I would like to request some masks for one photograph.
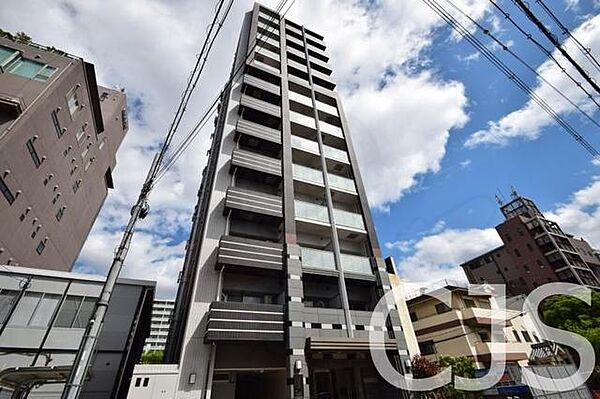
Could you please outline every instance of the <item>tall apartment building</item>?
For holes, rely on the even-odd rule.
[[[546,283],[561,281],[585,285],[600,289],[600,256],[583,238],[576,238],[562,230],[558,224],[545,218],[532,200],[520,196],[513,190],[511,201],[500,208],[506,220],[495,228],[504,244],[461,265],[471,283],[479,283],[483,282],[506,285],[507,295],[512,296],[527,294],[537,287]]]
[[[22,44],[5,37],[0,37],[0,193],[0,264],[17,265],[62,270],[71,269],[106,197],[108,189],[113,187],[112,172],[116,163],[115,154],[128,128],[125,95],[121,92],[97,86],[93,65],[61,51],[32,44]]]
[[[401,393],[382,380],[372,363],[368,342],[371,313],[376,303],[391,287],[377,239],[346,120],[334,82],[324,37],[257,4],[245,16],[232,71],[232,83],[223,90],[208,165],[204,172],[166,353],[166,361],[179,364],[176,398],[321,398],[332,397],[377,398],[398,397]],[[384,346],[396,367],[402,370],[409,356],[397,312],[394,308],[386,326],[379,327],[387,337]]]
[[[150,329],[150,334],[145,343],[144,348],[145,351],[164,351],[175,305],[175,300],[168,300],[156,299],[153,304]]]

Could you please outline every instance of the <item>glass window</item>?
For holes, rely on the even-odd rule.
[[[490,342],[490,334],[486,331],[479,331],[478,334],[482,342]]]
[[[530,343],[531,341],[532,343],[532,340],[528,332],[526,331],[521,331],[522,334],[525,341]]]
[[[142,379],[138,377],[137,379],[136,377],[135,386],[135,387],[139,387],[141,385],[141,381]]]
[[[85,298],[76,317],[72,326],[74,328],[85,328],[94,310],[96,299],[94,298]]]
[[[147,376],[145,379],[144,377],[143,383],[143,387],[147,387],[149,382],[149,378]]]
[[[67,102],[71,116],[73,117],[74,114],[79,110],[80,106],[76,90],[76,88],[73,88],[67,95]]]
[[[18,291],[12,290],[6,290],[4,289],[0,291],[0,323],[1,325],[4,321],[14,303],[14,301],[18,295]],[[0,49],[1,51],[1,46]]]
[[[514,336],[517,342],[521,342],[521,339],[516,330],[512,330]]]
[[[425,341],[418,344],[421,355],[431,355],[436,353],[435,345],[433,341],[431,340],[429,341]]]
[[[26,146],[34,164],[37,169],[41,164],[41,160],[38,155],[33,143],[33,139],[29,139],[26,144]]]
[[[82,141],[85,136],[85,131],[83,127],[82,127],[77,131],[76,135],[76,139],[78,144]]]
[[[468,308],[472,308],[476,307],[475,302],[474,300],[467,298],[463,298],[463,301],[466,307]]]
[[[0,66],[2,66],[19,54],[19,52],[13,49],[2,46],[0,46]]]
[[[58,137],[60,138],[63,134],[62,127],[61,129],[59,118],[58,120],[58,115],[55,109],[51,113],[51,118]]]
[[[59,327],[63,327],[70,328],[72,325],[83,298],[84,297],[79,296],[75,296],[69,295],[64,302],[56,319],[54,326]]]
[[[26,292],[19,302],[9,322],[9,326],[27,326],[32,316],[38,305],[42,296],[42,293]]]
[[[36,252],[40,255],[42,254],[45,248],[45,244],[44,241],[40,241],[37,247],[36,248]]]
[[[451,308],[447,305],[444,303],[440,303],[436,305],[435,306],[436,312],[439,314],[445,313],[451,310]]]
[[[59,303],[61,296],[53,294],[44,294],[44,295],[39,304],[29,323],[30,326],[43,327],[47,327]]]
[[[6,65],[6,71],[13,74],[24,77],[24,78],[33,79],[41,81],[46,81],[56,70],[56,68],[35,61],[22,58],[18,58]]]
[[[15,201],[15,197],[12,193],[8,186],[6,184],[2,177],[0,175],[0,190],[9,204],[10,206]]]

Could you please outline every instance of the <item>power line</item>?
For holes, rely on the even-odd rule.
[[[491,31],[492,30],[486,28],[449,0],[445,0],[462,15],[468,19],[484,33],[488,36],[505,51],[511,55],[525,67],[537,76],[542,81],[550,87],[559,95],[595,125],[600,128],[600,124],[590,115],[580,107],[560,90],[545,78],[541,74],[507,45],[497,38]]]
[[[155,156],[149,170],[136,202],[132,208],[130,217],[112,262],[107,276],[92,316],[89,320],[66,384],[62,394],[62,399],[77,399],[81,392],[91,360],[94,354],[96,346],[113,291],[127,255],[137,222],[148,214],[147,199],[155,178],[163,159],[178,128],[190,98],[200,77],[204,65],[201,61],[204,54],[209,52],[212,32],[216,29],[214,34],[218,35],[232,7],[233,0],[230,0],[221,19],[219,14],[226,0],[219,0],[200,54],[189,79],[188,80],[176,113],[160,150]]]
[[[530,41],[546,56],[553,61],[556,66],[581,90],[585,93],[589,100],[591,100],[600,109],[600,104],[581,82],[574,77],[557,59],[552,52],[543,45],[530,33],[526,31],[512,18],[510,14],[503,9],[495,0],[489,0],[492,5],[521,33]]]
[[[155,181],[155,185],[177,161],[184,153],[206,124],[213,112],[220,98],[218,94],[209,107],[204,113],[200,119],[184,139],[177,147],[174,153],[171,157],[161,169]],[[230,77],[223,87],[221,91],[226,90],[233,81],[241,69],[245,67],[248,60],[253,54],[254,51],[262,47],[259,42],[264,38],[268,39],[275,33],[275,28],[268,27],[266,33],[261,33],[256,39],[252,47],[247,52],[246,56],[236,69],[231,73]],[[289,0],[281,0],[275,12],[278,13],[285,7]],[[296,1],[292,0],[285,12],[280,17],[282,20]],[[274,16],[269,16],[269,21],[274,21]]]
[[[522,90],[560,125],[583,147],[596,159],[600,159],[600,153],[582,136],[574,129],[562,118],[517,75],[479,40],[473,35],[435,0],[422,0],[428,6],[450,26],[481,53],[486,58]]]
[[[513,0],[522,12],[526,15],[529,20],[533,22],[536,26],[558,50],[569,62],[590,85],[596,92],[600,94],[600,88],[592,78],[587,73],[571,56],[563,47],[559,41],[535,15],[522,0]]]
[[[596,69],[600,72],[600,64],[592,54],[590,48],[586,48],[575,36],[573,36],[569,30],[552,11],[542,0],[538,0],[536,1],[557,25],[561,28],[563,35],[567,35],[576,44],[578,48],[581,52]]]

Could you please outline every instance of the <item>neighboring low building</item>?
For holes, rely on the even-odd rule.
[[[174,364],[137,364],[134,369],[127,399],[172,399],[175,395],[177,385],[178,371],[178,365]]]
[[[52,367],[71,366],[104,281],[103,277],[82,274],[0,265],[0,397],[11,390],[6,388],[34,367],[37,374],[50,371]],[[142,352],[144,341],[148,334],[155,282],[126,279],[119,279],[113,294],[99,339],[95,356],[90,371],[90,379],[85,384],[80,398],[123,398],[127,395],[132,371]],[[58,384],[42,385],[32,390],[27,398],[60,398],[64,384],[59,379]]]
[[[175,304],[175,300],[155,300],[153,304],[150,334],[145,343],[144,351],[164,351],[170,326]]]
[[[489,367],[492,351],[490,343],[492,335],[491,326],[492,305],[489,294],[470,295],[466,283],[444,280],[429,287],[408,294],[406,299],[415,334],[418,341],[421,355],[433,360],[438,360],[441,356],[464,357],[471,358],[475,361],[477,368],[484,369]],[[531,342],[540,342],[537,334],[528,320],[524,320],[520,311],[507,309],[506,314],[509,325],[503,328],[507,363],[520,363],[525,364],[531,352]],[[450,307],[430,295],[445,289],[452,292]]]
[[[582,238],[576,238],[562,230],[558,224],[545,218],[532,200],[523,197],[513,191],[510,202],[501,206],[501,210],[506,220],[495,228],[503,242],[503,245],[466,262],[461,265],[471,283],[505,284],[508,296],[527,294],[539,286],[547,283],[559,281],[585,285],[596,289],[600,288],[600,259],[589,243]]]
[[[26,45],[0,36],[0,221],[0,264],[5,264],[68,271],[76,260],[110,188],[113,188],[112,172],[116,164],[116,153],[128,129],[126,97],[123,92],[98,86],[93,65],[80,58],[56,49],[30,43]]]

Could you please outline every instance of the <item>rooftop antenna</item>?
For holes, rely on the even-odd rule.
[[[504,204],[503,200],[502,199],[499,195],[500,194],[495,194],[495,197],[496,201],[501,208]]]
[[[510,195],[512,200],[514,200],[518,198],[519,196],[518,192],[517,192],[515,187],[513,186],[511,186],[511,195]]]

